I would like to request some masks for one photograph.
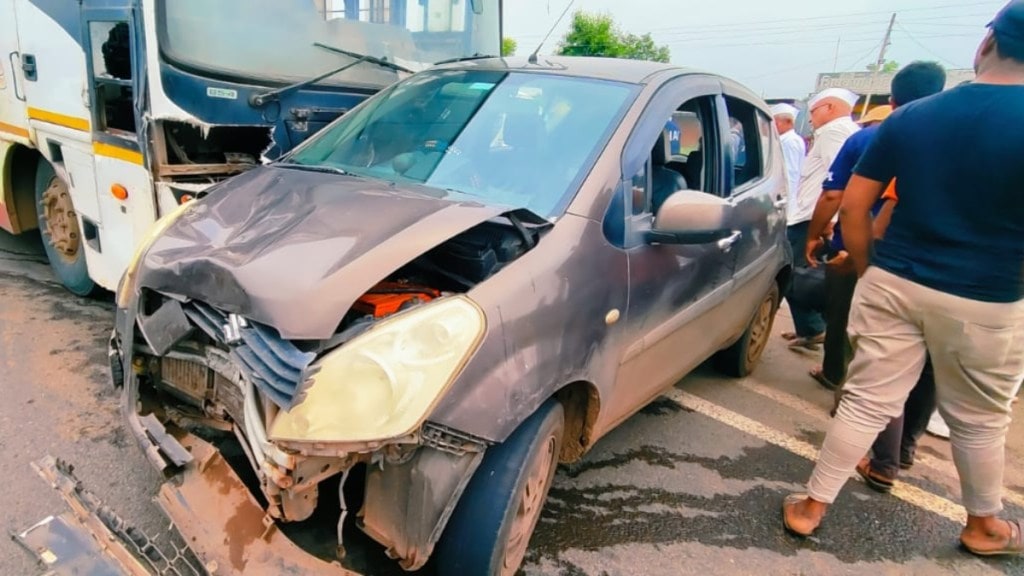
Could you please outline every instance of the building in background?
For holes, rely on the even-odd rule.
[[[818,75],[814,94],[828,88],[845,88],[862,96],[860,100],[855,107],[854,112],[855,118],[859,118],[862,113],[876,106],[884,105],[889,103],[891,81],[897,72],[876,72],[864,71],[862,72],[825,73]],[[946,69],[947,76],[946,89],[954,87],[964,82],[972,81],[976,75],[973,69]]]

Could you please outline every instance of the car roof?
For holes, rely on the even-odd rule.
[[[700,71],[665,63],[613,58],[557,56],[542,56],[537,57],[536,63],[531,63],[528,57],[486,58],[438,65],[434,69],[513,71],[517,72],[544,73],[638,84],[642,84],[653,75],[668,71],[677,71],[681,73],[696,73]]]

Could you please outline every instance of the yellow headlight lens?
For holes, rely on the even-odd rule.
[[[315,372],[305,387],[301,401],[287,412],[281,411],[271,424],[269,436],[272,440],[318,442],[359,442],[384,440],[409,434],[421,425],[478,346],[485,330],[485,317],[475,303],[462,295],[443,299],[384,321],[347,344],[328,354],[311,368]]]

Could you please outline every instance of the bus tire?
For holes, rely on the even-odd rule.
[[[43,245],[52,270],[58,281],[65,286],[67,290],[79,296],[87,296],[94,292],[96,285],[89,276],[84,249],[84,240],[81,233],[78,217],[73,205],[67,184],[56,174],[52,166],[45,159],[40,159],[37,165],[35,177],[35,199],[38,222]]]

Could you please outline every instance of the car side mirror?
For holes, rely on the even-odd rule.
[[[705,244],[718,241],[731,235],[733,231],[728,227],[733,206],[725,199],[701,191],[684,190],[674,193],[665,200],[656,215],[653,228],[648,234],[648,243],[677,244]]]

